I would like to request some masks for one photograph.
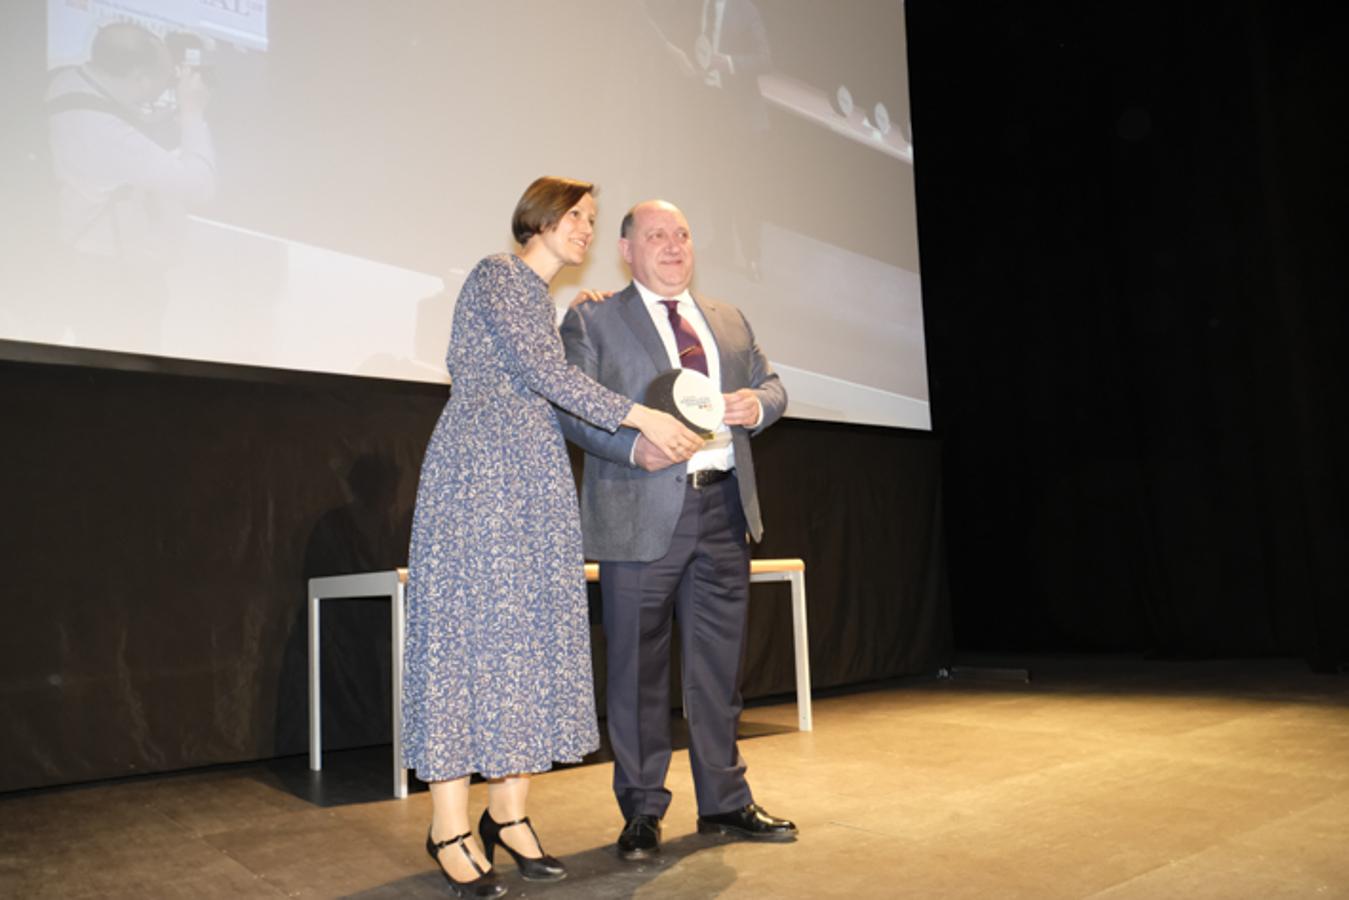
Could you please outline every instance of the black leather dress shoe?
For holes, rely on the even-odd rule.
[[[756,804],[752,803],[742,809],[730,812],[707,816],[700,816],[697,821],[697,829],[700,834],[722,834],[750,840],[772,842],[791,842],[797,838],[797,828],[791,821],[771,816]]]
[[[617,841],[618,854],[622,859],[629,860],[643,859],[654,855],[659,851],[660,837],[660,818],[650,815],[637,815],[628,820]]]

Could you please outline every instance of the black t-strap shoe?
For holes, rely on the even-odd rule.
[[[489,809],[484,811],[479,823],[479,830],[488,863],[493,863],[495,847],[499,844],[510,854],[524,879],[532,881],[558,881],[566,877],[567,871],[564,865],[557,859],[545,853],[530,820],[526,817],[509,822],[499,823],[492,819]],[[529,829],[541,853],[541,857],[526,857],[519,853],[501,838],[501,833],[504,829],[522,824]]]
[[[474,859],[464,841],[472,835],[467,832],[445,841],[435,842],[429,830],[426,845],[427,853],[432,857],[456,896],[463,898],[476,898],[482,900],[499,897],[506,893],[506,886],[501,883],[498,873],[494,870],[484,870]],[[461,882],[454,878],[439,862],[439,851],[456,843],[478,875],[473,881]]]

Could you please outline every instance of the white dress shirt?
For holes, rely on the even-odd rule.
[[[680,368],[677,340],[669,319],[668,309],[660,301],[670,299],[678,301],[678,313],[691,326],[701,342],[707,361],[708,377],[722,391],[719,354],[715,340],[700,311],[687,290],[673,297],[665,297],[651,291],[639,282],[633,281],[664,345],[672,368]],[[715,430],[714,435],[687,463],[687,472],[709,469],[728,470],[735,467],[734,452],[729,427],[723,423]]]

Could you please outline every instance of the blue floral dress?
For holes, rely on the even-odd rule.
[[[553,404],[612,432],[631,408],[631,401],[598,385],[566,362],[546,283],[516,255],[495,255],[482,260],[469,275],[457,301],[447,362],[452,379],[451,396],[431,436],[421,470],[411,540],[403,711],[403,761],[425,781],[447,780],[475,772],[489,778],[547,770],[554,761],[575,762],[598,746],[579,517],[573,478]]]

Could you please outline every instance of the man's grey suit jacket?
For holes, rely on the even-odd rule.
[[[565,436],[587,452],[580,500],[585,557],[603,561],[653,561],[667,552],[685,496],[685,465],[679,464],[650,473],[629,463],[637,432],[627,427],[612,435],[558,411]],[[569,361],[608,388],[640,402],[653,378],[672,367],[666,350],[636,287],[632,284],[607,301],[582,303],[569,310],[560,329]],[[735,306],[697,296],[693,297],[714,338],[720,362],[721,389],[724,394],[743,388],[753,389],[764,409],[760,423],[752,430],[737,425],[731,429],[741,499],[750,535],[757,541],[763,532],[749,438],[780,419],[787,405],[786,392],[757,343],[747,320]]]

